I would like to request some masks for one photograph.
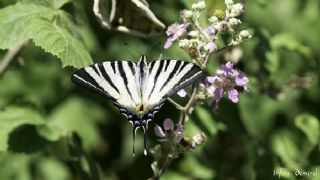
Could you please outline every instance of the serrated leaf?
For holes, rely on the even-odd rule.
[[[309,141],[312,145],[316,145],[319,141],[320,130],[319,121],[317,118],[311,115],[307,114],[304,114],[300,115],[295,118],[295,123],[296,127],[300,129],[307,137]]]
[[[73,132],[77,132],[83,140],[83,144],[86,149],[91,148],[99,143],[101,139],[99,132],[97,128],[97,124],[105,115],[104,111],[98,106],[88,101],[85,101],[79,98],[69,98],[61,104],[49,115],[47,123],[45,126],[39,126],[38,129],[39,134],[50,141],[54,141],[58,140],[62,137],[69,136]]]
[[[0,10],[0,49],[8,49],[12,48],[16,46],[29,37],[28,31],[25,31],[25,22],[27,19],[31,19],[35,17],[42,17],[50,19],[53,17],[53,11],[49,8],[38,4],[26,3],[17,3],[17,4],[10,6]]]
[[[31,20],[28,23],[27,28],[30,33],[30,36],[36,45],[44,49],[45,51],[57,56],[62,62],[62,66],[64,67],[69,65],[78,68],[83,67],[89,65],[93,63],[89,54],[83,44],[75,37],[64,28],[59,26],[56,24],[44,19],[37,18]]]
[[[31,109],[19,107],[9,107],[4,110],[0,112],[0,130],[1,128],[0,135],[0,140],[1,138],[0,145],[0,151],[6,151],[8,147],[8,142],[9,134],[15,129],[20,126],[25,125],[40,125],[45,123],[45,122],[42,116],[36,111]]]

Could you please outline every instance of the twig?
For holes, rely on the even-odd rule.
[[[189,113],[190,109],[191,108],[193,107],[196,101],[197,97],[197,95],[196,97],[197,93],[198,87],[197,89],[198,84],[194,87],[193,92],[187,104],[183,107],[182,111],[183,115],[182,113],[182,118],[180,118],[179,123],[183,125],[185,121],[185,119]]]
[[[168,98],[167,100],[174,105],[175,105],[178,110],[182,110],[185,108],[182,106],[178,103],[173,100],[174,99]]]
[[[1,62],[0,63],[0,74],[2,74],[8,66],[10,63],[23,47],[27,44],[29,40],[28,39],[24,41],[19,44],[15,47],[11,49],[8,50],[6,54],[3,58]]]

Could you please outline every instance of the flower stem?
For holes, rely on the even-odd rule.
[[[180,118],[179,123],[183,125],[185,121],[186,118],[190,112],[190,110],[194,105],[196,103],[197,97],[198,87],[196,87],[200,84],[198,84],[194,87],[193,92],[187,104],[183,107],[182,112],[182,118]]]
[[[183,106],[173,100],[174,99],[168,98],[167,100],[175,106],[177,106],[175,107],[179,110],[183,110],[185,108]]]

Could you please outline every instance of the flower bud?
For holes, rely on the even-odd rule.
[[[188,34],[188,36],[193,37],[197,37],[198,36],[198,32],[196,31],[190,31]]]
[[[220,9],[218,9],[213,12],[213,16],[215,16],[219,19],[223,19],[225,15],[224,11]]]
[[[179,41],[179,45],[181,48],[185,48],[189,46],[190,46],[191,43],[190,42],[188,39],[183,39]]]
[[[248,30],[242,30],[239,34],[241,38],[246,39],[250,38],[251,36]]]
[[[235,26],[240,24],[241,22],[241,21],[235,18],[230,18],[229,21],[229,25],[231,26]]]
[[[199,145],[203,144],[204,140],[205,142],[206,137],[204,133],[198,133],[200,134],[196,134],[196,135],[192,137],[193,142],[195,142],[195,144]]]
[[[233,4],[233,0],[225,0],[225,4],[228,6],[232,5]]]
[[[206,44],[204,48],[206,48],[204,49],[210,53],[213,52],[217,50],[217,47],[215,43],[211,42],[207,43],[209,44]]]
[[[209,22],[213,24],[217,23],[219,21],[218,18],[219,17],[213,16],[209,18]]]
[[[221,21],[219,25],[219,29],[221,33],[227,33],[229,29],[229,26],[227,22],[225,21]]]
[[[189,10],[185,10],[187,9],[180,11],[180,15],[182,19],[187,19],[185,20],[192,18],[193,14],[193,12]]]
[[[231,8],[235,15],[236,16],[238,16],[244,12],[244,5],[242,3],[238,3],[233,5],[232,6]]]
[[[200,2],[192,4],[192,9],[197,9],[201,10],[205,9],[206,6],[204,0],[201,0]]]
[[[195,58],[198,56],[198,52],[197,48],[193,47],[192,47],[188,49],[188,53],[190,57]]]

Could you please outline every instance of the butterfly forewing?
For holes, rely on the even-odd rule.
[[[135,63],[126,61],[115,61],[111,62],[105,62],[101,64],[96,64],[80,69],[74,73],[72,77],[72,81],[79,85],[84,87],[90,90],[92,90],[109,97],[118,104],[123,107],[129,110],[135,109],[135,104],[141,101],[137,89],[134,76],[136,67]]]

